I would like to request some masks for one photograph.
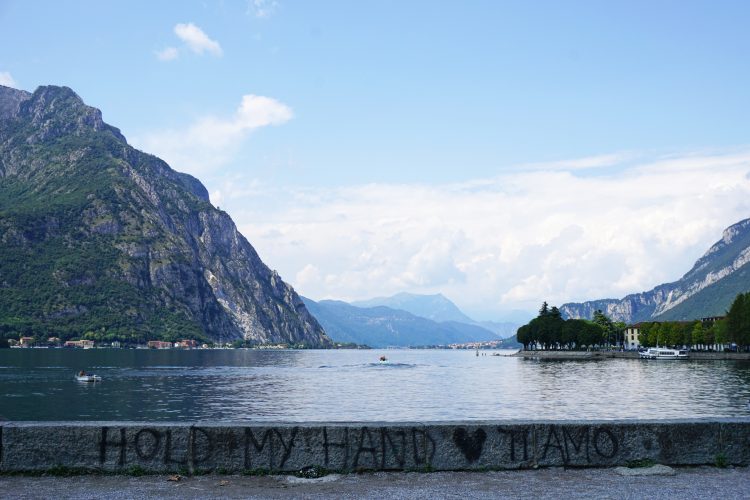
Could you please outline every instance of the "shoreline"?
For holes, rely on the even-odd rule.
[[[522,350],[510,356],[526,359],[549,360],[593,360],[617,358],[626,359],[639,359],[639,355],[638,351],[557,351],[532,350],[526,351]],[[726,352],[713,352],[689,351],[688,360],[705,360],[709,361],[720,360],[735,360],[746,361],[750,360],[750,353]]]

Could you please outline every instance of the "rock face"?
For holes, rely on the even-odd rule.
[[[130,147],[119,130],[103,122],[100,110],[85,105],[73,91],[64,87],[41,87],[32,94],[0,86],[0,333],[78,336],[88,332],[90,337],[126,339],[200,337],[224,341],[243,339],[258,343],[288,343],[322,347],[331,343],[317,321],[310,315],[295,291],[261,261],[252,246],[238,231],[230,217],[210,204],[207,189],[195,178],[172,170],[164,161]]]
[[[750,291],[750,219],[746,219],[731,226],[724,231],[722,239],[713,245],[695,264],[692,269],[676,282],[660,285],[650,291],[629,295],[622,299],[606,299],[577,303],[564,304],[560,309],[563,315],[568,318],[591,318],[596,310],[600,309],[614,320],[629,323],[653,319],[676,320],[688,320],[711,316],[723,315],[738,293]]]

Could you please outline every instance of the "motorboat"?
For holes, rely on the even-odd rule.
[[[677,350],[679,349],[661,348],[657,347],[655,348],[650,348],[640,353],[640,359],[647,359],[668,360],[687,359],[688,357],[688,351],[683,349]]]
[[[381,364],[388,363],[388,361],[387,357],[383,355],[379,359],[379,361]]]
[[[101,376],[93,374],[77,374],[75,377],[77,381],[84,382],[97,382],[102,380]]]

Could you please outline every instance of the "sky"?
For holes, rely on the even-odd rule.
[[[545,300],[552,304],[626,295],[679,279],[731,223],[750,217],[750,29],[750,3],[723,1],[382,1],[342,2],[276,0],[148,2],[0,0],[0,84],[30,91],[47,84],[69,86],[140,149],[164,158],[174,169],[195,175],[207,186],[213,203],[229,213],[264,261],[303,295],[315,299],[357,300],[403,292],[444,294],[473,318],[485,320],[521,319]]]

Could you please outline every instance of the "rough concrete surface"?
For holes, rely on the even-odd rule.
[[[62,477],[0,476],[0,498],[25,499],[51,498],[61,499],[218,498],[303,498],[372,499],[499,498],[533,499],[544,498],[651,499],[747,499],[750,495],[750,470],[743,468],[690,467],[676,469],[677,474],[673,476],[624,477],[609,469],[572,469],[556,468],[533,470],[489,472],[452,472],[422,473],[385,472],[326,476],[322,478],[305,480],[289,476],[254,476],[212,475],[182,478],[178,481],[171,480],[168,475],[134,477],[117,475]]]
[[[280,423],[254,424],[86,422],[11,422],[0,425],[0,471],[38,471],[82,469],[126,473],[145,471],[158,473],[239,472],[250,471],[292,472],[312,467],[340,472],[373,471],[427,471],[525,469],[540,467],[610,467],[640,461],[680,466],[722,464],[750,466],[750,418],[718,419],[586,421],[488,421],[421,423]]]

